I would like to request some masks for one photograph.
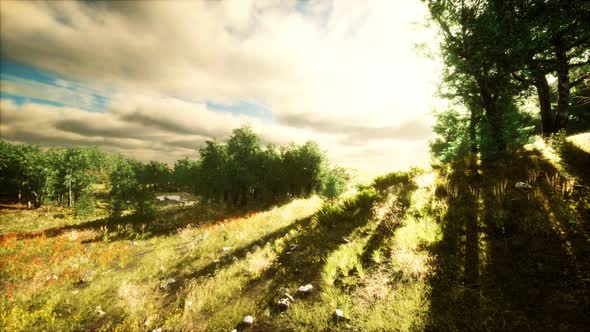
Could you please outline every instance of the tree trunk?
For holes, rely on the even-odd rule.
[[[68,181],[68,207],[71,207],[72,205],[72,191],[71,178],[69,178]]]
[[[477,154],[477,149],[476,124],[476,118],[475,111],[473,108],[470,113],[469,131],[470,147],[470,151],[473,155]]]
[[[535,85],[537,92],[539,102],[541,119],[542,130],[542,134],[545,138],[554,131],[554,123],[553,123],[555,116],[551,107],[550,92],[549,85],[545,76],[542,72],[536,72],[535,75]]]
[[[485,113],[486,116],[492,129],[492,133],[494,137],[498,151],[506,151],[506,144],[503,138],[502,131],[502,118],[500,113],[500,109],[496,106],[496,101],[485,80],[486,79],[479,78],[477,81],[479,88]]]
[[[568,118],[569,98],[570,91],[569,72],[567,54],[566,50],[561,41],[556,44],[557,77],[558,75],[558,97],[557,112],[555,120],[554,133],[566,127]]]

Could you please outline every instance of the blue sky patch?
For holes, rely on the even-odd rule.
[[[272,114],[269,109],[256,103],[248,102],[242,102],[231,104],[226,104],[211,102],[207,102],[206,104],[209,109],[216,111],[238,114],[246,115],[258,118],[267,119],[267,120],[272,118]]]
[[[32,102],[63,107],[71,107],[93,112],[102,112],[107,109],[109,100],[108,93],[92,87],[79,81],[73,80],[57,74],[13,61],[1,59],[0,64],[0,97],[4,99],[9,99],[18,104],[22,104],[26,102]]]

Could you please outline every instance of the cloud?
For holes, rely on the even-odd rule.
[[[222,141],[229,137],[233,129],[249,124],[261,137],[264,142],[281,145],[291,142],[301,143],[309,138],[322,139],[321,135],[313,135],[306,130],[299,130],[272,123],[266,123],[254,118],[217,112],[207,109],[205,105],[176,100],[172,100],[168,97],[144,96],[131,96],[125,99],[115,98],[106,112],[88,112],[78,109],[31,103],[19,105],[7,99],[0,100],[0,137],[10,140],[52,146],[92,145],[127,153],[145,161],[159,151],[159,158],[171,162],[182,156],[197,157],[197,150],[208,140],[218,139]],[[160,106],[166,106],[166,112],[161,111]],[[145,156],[139,151],[148,152]]]
[[[166,155],[189,153],[190,147],[209,138],[225,139],[238,125],[249,124],[262,135],[265,141],[277,144],[314,139],[327,148],[335,161],[352,162],[354,147],[366,146],[364,156],[355,156],[368,165],[376,163],[368,153],[382,147],[392,151],[410,146],[426,151],[426,141],[431,134],[428,125],[431,121],[430,112],[437,102],[433,97],[440,65],[430,59],[418,57],[413,49],[414,44],[433,44],[434,32],[416,25],[427,12],[419,0],[252,1],[234,0],[230,1],[43,2],[5,1],[0,12],[0,56],[53,72],[82,84],[78,90],[68,87],[68,80],[56,82],[69,93],[54,88],[42,96],[74,106],[76,110],[57,110],[33,103],[22,106],[2,104],[2,136],[26,138],[23,133],[42,141],[113,145],[113,149],[137,149],[131,153],[153,156],[168,148]],[[251,116],[215,112],[207,107],[207,102],[226,104],[252,103],[265,106],[271,113],[271,121]],[[80,110],[93,107],[97,100],[79,100],[75,103],[70,99],[105,92],[110,100],[103,113],[86,114]],[[22,81],[6,84],[4,80],[1,90],[39,96],[42,88]],[[29,121],[36,115],[48,119],[47,123],[33,121],[43,133],[36,134],[27,128],[27,121],[11,121],[9,125],[4,122],[18,112],[30,112]],[[380,166],[388,167],[400,162],[380,158]]]

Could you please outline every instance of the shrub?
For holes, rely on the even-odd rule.
[[[94,212],[96,207],[96,203],[94,198],[91,194],[87,193],[86,193],[82,195],[77,199],[75,206],[76,215],[80,217],[86,217],[92,215]]]
[[[338,167],[334,167],[325,171],[323,178],[320,194],[324,197],[331,199],[335,198],[342,194],[347,188],[347,183],[350,177],[343,168]]]

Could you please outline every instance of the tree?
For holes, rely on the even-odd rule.
[[[171,180],[171,174],[170,170],[167,165],[162,162],[156,161],[151,161],[143,167],[142,172],[138,175],[141,183],[147,186],[152,187],[154,191],[163,190],[169,189]]]
[[[118,218],[125,209],[132,208],[136,213],[152,217],[154,209],[151,203],[154,198],[153,188],[148,184],[142,183],[142,177],[145,171],[145,166],[141,163],[137,161],[128,159],[121,159],[111,174],[111,182],[110,201],[111,215]]]
[[[228,160],[227,153],[224,146],[217,142],[213,141],[207,141],[205,147],[201,148],[199,151],[201,158],[201,168],[203,171],[201,179],[202,181],[202,187],[200,188],[200,192],[203,197],[207,199],[220,200],[229,200],[230,188],[228,169]]]
[[[568,120],[571,101],[570,95],[590,77],[590,6],[583,1],[562,0],[558,1],[546,1],[534,0],[514,2],[505,2],[496,0],[509,7],[510,11],[501,28],[510,40],[508,52],[510,56],[510,65],[513,78],[522,83],[524,88],[533,86],[537,93],[542,124],[542,132],[545,137],[566,127]],[[547,79],[548,74],[557,78],[557,84],[555,88],[551,87]],[[557,101],[556,108],[552,104],[553,99]]]
[[[188,158],[176,160],[172,173],[172,182],[175,187],[180,190],[188,191],[195,194],[199,193],[199,190],[201,190],[201,176],[202,172],[200,170],[201,162],[197,160],[192,160]]]
[[[262,181],[257,175],[257,169],[261,166],[259,157],[261,153],[260,139],[253,132],[249,127],[243,127],[234,130],[232,135],[229,139],[226,146],[228,160],[227,170],[231,179],[230,183],[234,194],[234,201],[243,205],[250,199],[259,196],[259,192],[256,191]]]
[[[65,187],[68,206],[72,206],[77,198],[95,182],[95,171],[99,170],[104,160],[104,153],[95,148],[90,148],[75,147],[65,149],[62,154],[55,153],[54,166],[58,171],[57,176],[58,180],[56,181],[60,189],[64,188],[59,185],[59,181]]]
[[[321,192],[322,196],[327,198],[332,199],[337,197],[346,191],[347,185],[350,178],[345,169],[341,167],[326,167],[326,168],[322,177],[322,187]]]
[[[48,180],[49,174],[47,160],[43,152],[38,146],[22,144],[20,145],[14,145],[2,141],[0,144],[0,170],[1,178],[0,182],[9,195],[16,198],[19,202],[23,200],[27,203],[28,208],[33,206],[38,207],[41,205],[48,191]]]

